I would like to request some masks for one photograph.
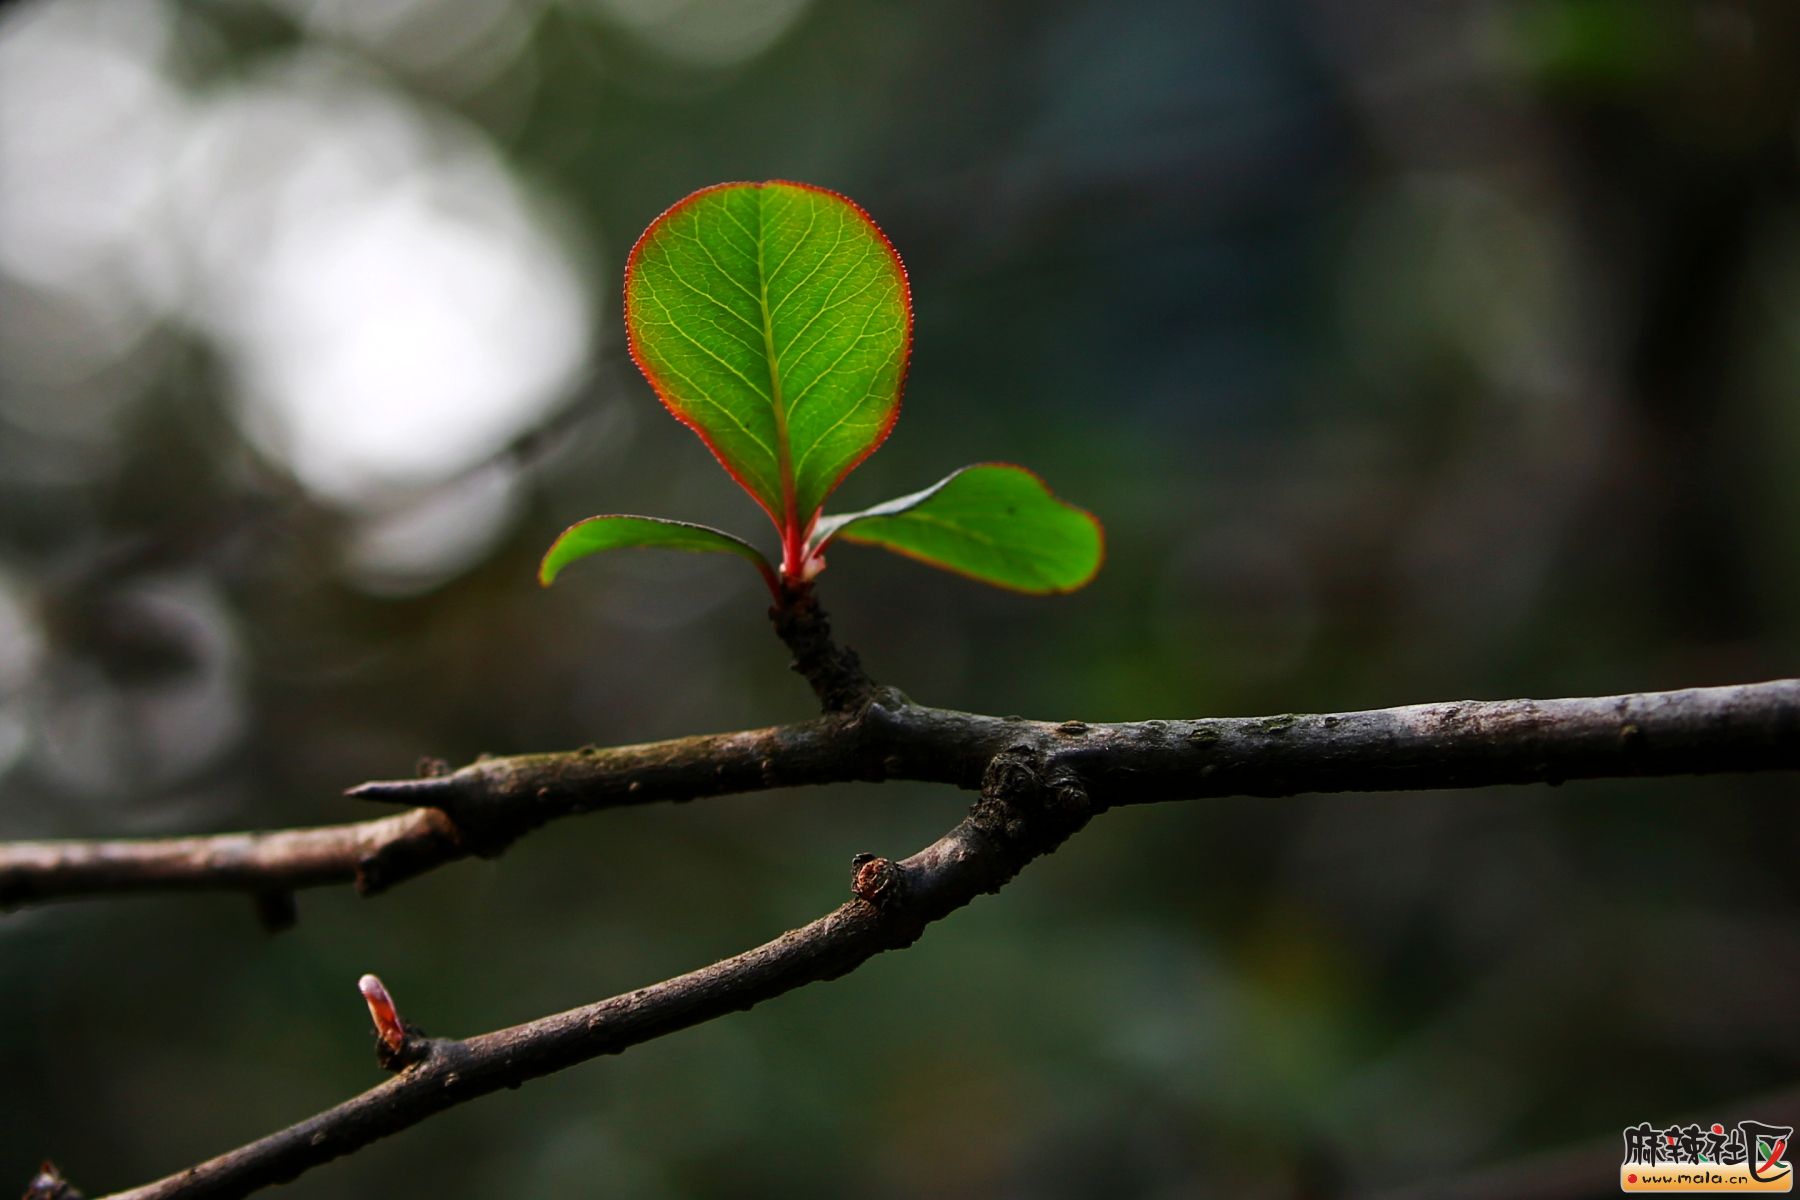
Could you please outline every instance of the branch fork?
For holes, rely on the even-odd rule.
[[[571,753],[485,758],[453,772],[433,766],[422,778],[360,785],[351,796],[418,807],[376,820],[320,829],[129,842],[0,844],[0,904],[91,894],[205,886],[280,898],[301,887],[349,881],[368,894],[470,853],[492,854],[545,821],[610,807],[821,783],[907,778],[978,791],[966,817],[937,841],[901,861],[864,853],[853,859],[849,901],[820,919],[730,959],[614,998],[469,1039],[432,1039],[403,1019],[390,993],[373,974],[358,981],[377,1033],[377,1057],[392,1079],[294,1126],[163,1179],[102,1200],[194,1200],[244,1196],[406,1128],[448,1107],[847,973],[874,955],[913,944],[929,924],[1003,885],[1111,806],[1213,796],[1462,787],[1594,777],[1800,768],[1800,679],[1663,693],[1556,701],[1479,701],[1339,714],[1105,724],[1036,722],[927,708],[873,682],[852,652],[837,647],[808,584],[787,589],[770,615],[825,714],[794,725]],[[48,1163],[26,1193],[30,1200],[80,1200]]]

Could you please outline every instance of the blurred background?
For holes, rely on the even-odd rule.
[[[22,0],[0,7],[0,838],[144,835],[322,823],[375,815],[338,794],[362,779],[411,775],[416,761],[658,738],[807,716],[752,571],[710,556],[619,554],[540,592],[534,562],[562,526],[597,511],[704,520],[772,544],[766,522],[624,361],[618,298],[624,252],[658,211],[705,183],[787,176],[846,191],[873,212],[910,266],[918,327],[903,421],[837,500],[859,508],[981,459],[1024,461],[1108,524],[1109,564],[1085,593],[1045,600],[994,592],[868,548],[839,548],[820,588],[839,631],[880,677],[933,704],[1084,720],[1343,709],[1442,699],[1608,693],[1793,675],[1800,637],[1800,11],[1788,0],[874,2],[803,0]],[[1294,1196],[1363,1193],[1453,1178],[1677,1117],[1792,1123],[1754,1098],[1800,1076],[1800,812],[1791,775],[1165,806],[1110,814],[1007,889],[848,978],[454,1111],[291,1185],[296,1197]],[[910,853],[958,819],[966,796],[897,783],[766,794],[559,822],[491,862],[460,863],[369,901],[341,888],[302,893],[298,927],[270,937],[240,896],[91,901],[0,915],[0,1185],[20,1187],[47,1154],[92,1194],[145,1181],[290,1123],[378,1081],[356,976],[375,969],[428,1032],[466,1035],[639,986],[760,942],[839,903],[854,852]]]

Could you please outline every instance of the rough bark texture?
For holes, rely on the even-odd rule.
[[[841,976],[877,953],[910,945],[931,922],[1000,887],[1110,806],[1204,797],[1463,787],[1587,778],[1800,768],[1800,680],[1585,699],[1456,702],[1348,713],[1099,724],[1025,721],[925,707],[870,681],[851,654],[832,645],[823,615],[805,592],[771,614],[826,715],[793,725],[614,748],[494,758],[420,779],[363,784],[352,796],[418,806],[396,816],[319,829],[118,842],[43,842],[0,845],[0,900],[6,904],[162,888],[239,888],[257,897],[272,924],[290,918],[293,888],[344,881],[370,893],[457,857],[498,853],[520,835],[552,819],[609,807],[808,784],[899,778],[937,782],[980,792],[967,817],[940,839],[901,862],[862,854],[852,863],[851,900],[801,929],[697,971],[567,1012],[463,1040],[426,1038],[410,1028],[385,1058],[395,1077],[306,1121],[111,1200],[238,1197],[288,1179],[467,1100],[739,1010],[804,985]],[[33,1188],[69,1186],[49,1168]]]
[[[778,636],[795,655],[791,668],[809,682],[826,712],[853,712],[867,701],[878,687],[865,672],[855,651],[837,645],[831,637],[830,624],[808,583],[784,590],[779,602],[770,608],[769,615]]]
[[[487,758],[446,774],[360,785],[349,793],[363,799],[423,806],[395,816],[315,829],[140,840],[0,843],[0,906],[105,893],[171,889],[238,889],[268,899],[308,886],[347,882],[370,894],[469,854],[497,855],[515,838],[553,819],[614,807],[815,784],[908,779],[975,789],[995,754],[1014,745],[1028,746],[1075,774],[1103,806],[1237,795],[1276,797],[1299,793],[1454,788],[1589,778],[1800,768],[1800,679],[1602,698],[1455,702],[1346,713],[1108,723],[1051,723],[977,715],[913,704],[892,689],[876,687],[857,710],[784,726],[612,748]]]
[[[880,952],[910,945],[926,926],[986,892],[997,891],[1027,863],[1053,849],[1089,819],[1090,805],[1078,782],[1028,747],[998,754],[969,815],[945,836],[903,862],[861,857],[853,864],[851,900],[820,919],[752,950],[674,979],[549,1017],[464,1040],[416,1041],[409,1065],[393,1079],[300,1124],[146,1186],[115,1194],[112,1200],[236,1197],[292,1178],[305,1170],[398,1131],[455,1104],[739,1010],[808,983],[837,978]]]
[[[0,843],[0,907],[90,895],[169,890],[240,890],[252,892],[272,908],[293,889],[348,881],[368,895],[424,870],[469,854],[447,816],[434,808],[420,808],[381,819],[315,828],[168,838]]]

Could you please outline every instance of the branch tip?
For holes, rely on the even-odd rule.
[[[745,1008],[808,983],[838,978],[876,954],[911,944],[928,924],[1004,885],[1031,861],[1053,851],[1094,814],[1115,806],[1217,796],[1455,788],[1592,778],[1800,769],[1800,679],[1636,695],[1539,701],[1479,701],[1307,716],[1053,725],[917,706],[867,680],[851,656],[831,645],[815,604],[800,592],[828,661],[852,663],[862,699],[834,709],[830,690],[803,669],[827,705],[826,718],[772,728],[592,751],[482,760],[447,777],[362,785],[350,795],[425,804],[411,812],[320,829],[141,840],[0,843],[0,898],[17,902],[103,892],[206,886],[273,894],[354,877],[370,891],[503,842],[469,843],[463,816],[433,802],[453,796],[486,831],[514,837],[555,817],[626,804],[719,795],[767,787],[901,777],[982,790],[958,827],[901,863],[864,853],[851,860],[853,900],[798,931],[697,971],[578,1009],[461,1041],[429,1039],[399,1015],[391,995],[373,973],[358,980],[378,1036],[377,1060],[399,1076],[318,1116],[154,1183],[118,1195],[118,1200],[172,1200],[178,1196],[241,1196],[405,1128],[452,1105]],[[46,1163],[26,1200],[79,1200],[54,1168]]]
[[[426,1057],[430,1050],[430,1044],[418,1027],[402,1019],[391,996],[379,978],[372,973],[366,973],[359,979],[358,988],[366,1002],[377,1033],[376,1057],[381,1066],[388,1071],[400,1071]]]
[[[446,790],[449,774],[442,774],[412,779],[371,781],[346,789],[343,794],[348,798],[411,806],[427,803],[431,797]]]
[[[53,1162],[46,1159],[41,1164],[38,1172],[29,1183],[22,1200],[84,1200],[83,1195],[67,1182]]]

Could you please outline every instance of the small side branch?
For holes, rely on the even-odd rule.
[[[380,819],[315,828],[168,838],[0,843],[0,907],[86,896],[179,890],[241,890],[261,896],[280,896],[301,888],[350,882],[365,894],[374,893],[437,865],[469,855],[450,820],[437,809],[420,808]]]
[[[867,703],[878,687],[866,673],[855,651],[838,645],[832,637],[829,621],[809,584],[784,585],[769,613],[777,634],[794,655],[792,669],[808,681],[826,713],[850,713]]]
[[[464,1040],[421,1040],[417,1061],[391,1080],[299,1124],[161,1180],[102,1200],[224,1200],[284,1181],[463,1102],[743,1009],[807,984],[840,977],[879,953],[910,945],[926,927],[984,893],[997,891],[1030,861],[1052,850],[1086,821],[1092,810],[1078,784],[1028,749],[999,756],[970,815],[938,841],[901,862],[862,856],[853,864],[852,899],[820,919],[751,950],[682,976],[563,1013]],[[383,1012],[376,1020],[399,1028],[398,1016]]]
[[[1097,725],[1017,721],[921,708],[876,691],[858,713],[777,729],[628,748],[481,762],[450,775],[358,789],[385,798],[442,802],[460,831],[463,816],[498,831],[616,802],[838,778],[916,777],[967,786],[978,778],[981,796],[961,823],[933,844],[901,862],[860,854],[853,863],[852,900],[803,928],[701,970],[578,1009],[466,1040],[428,1039],[404,1024],[378,981],[364,981],[395,1078],[307,1121],[144,1187],[116,1194],[113,1200],[240,1197],[362,1147],[457,1104],[745,1008],[804,985],[841,976],[878,953],[911,944],[927,926],[984,893],[996,891],[1110,805],[1230,794],[1285,795],[1306,791],[1463,787],[1610,775],[1677,774],[1800,767],[1800,679],[1761,684],[1579,700],[1454,703],[1342,714]],[[290,879],[313,878],[289,863]]]

